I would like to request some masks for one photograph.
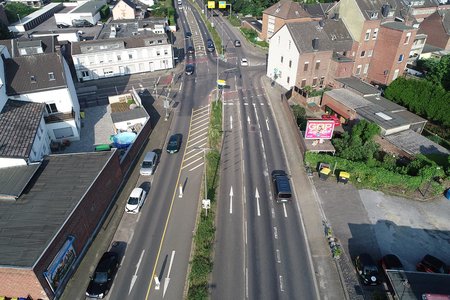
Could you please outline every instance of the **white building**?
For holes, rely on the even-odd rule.
[[[77,75],[79,81],[91,80],[100,78],[117,76],[168,69],[173,68],[173,60],[172,45],[168,43],[166,34],[154,34],[150,32],[146,32],[146,34],[136,32],[136,36],[125,38],[113,38],[105,40],[100,40],[84,41],[72,44],[72,57]]]
[[[11,65],[18,65],[19,69],[12,80],[8,80],[7,92],[9,97],[16,100],[20,100],[41,103],[45,103],[45,110],[44,117],[50,138],[55,141],[70,140],[79,140],[80,136],[80,110],[77,96],[68,65],[63,57],[57,53],[51,53],[13,58],[7,62],[7,75],[10,71]]]
[[[72,22],[75,20],[85,20],[94,25],[101,19],[100,12],[101,8],[106,4],[106,0],[92,0],[88,1],[79,1],[75,3],[69,2],[63,3],[64,7],[73,7],[69,12],[55,13],[54,15],[56,24],[59,25],[72,26]]]

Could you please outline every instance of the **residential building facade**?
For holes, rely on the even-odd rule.
[[[72,56],[77,76],[78,81],[83,81],[101,78],[161,70],[173,68],[173,60],[172,45],[168,43],[166,34],[151,34],[139,35],[127,38],[119,38],[104,40],[85,41],[72,44]]]
[[[423,33],[427,35],[427,44],[446,50],[450,50],[450,10],[438,10],[423,20],[423,21],[420,25],[419,33]]]
[[[135,19],[135,4],[127,0],[120,0],[113,8],[112,10],[113,20],[130,19]]]

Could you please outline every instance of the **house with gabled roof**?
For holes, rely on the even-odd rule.
[[[314,18],[302,7],[300,3],[289,0],[282,0],[263,11],[262,26],[262,31],[260,37],[263,40],[268,41],[272,36],[276,32],[286,23],[301,22],[307,22],[315,20],[319,20],[321,18]]]
[[[138,4],[137,6],[133,1],[129,0],[119,0],[117,4],[112,8],[112,12],[113,20],[130,19],[136,19],[137,8]]]
[[[424,19],[420,26],[419,32],[422,33],[427,34],[427,44],[446,50],[450,50],[450,10],[439,10]]]

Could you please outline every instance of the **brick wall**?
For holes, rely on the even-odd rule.
[[[302,80],[306,78],[306,86],[313,86],[314,78],[317,78],[317,87],[319,89],[320,79],[323,75],[324,79],[323,86],[327,85],[329,81],[328,77],[330,64],[332,56],[332,51],[320,51],[322,52],[302,53],[299,58],[298,63],[297,73],[295,85],[298,87],[302,87]],[[305,63],[308,62],[308,67],[307,71],[304,71]],[[316,62],[320,60],[319,68],[316,70]]]
[[[352,52],[354,52],[354,61],[353,74],[358,77],[362,79],[366,79],[368,74],[376,43],[377,43],[380,38],[380,20],[367,20],[363,23],[363,27],[361,31],[361,35],[359,38],[360,43],[354,43],[354,48],[353,46]],[[363,71],[367,70],[366,73]]]
[[[36,276],[32,270],[30,269],[4,268],[0,268],[0,296],[13,297],[24,297],[31,296],[34,300],[39,299],[48,299],[48,298]]]
[[[436,12],[425,19],[420,25],[420,32],[426,33],[428,35],[426,43],[428,44],[448,50],[450,50],[450,37],[445,31],[443,27],[441,18],[437,12]]]
[[[328,94],[324,92],[322,99],[321,106],[323,110],[325,110],[325,106],[331,107],[330,108],[341,116],[348,120],[352,120],[356,118],[356,111],[345,106],[340,103],[333,98]]]

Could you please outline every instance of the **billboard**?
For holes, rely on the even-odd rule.
[[[215,7],[215,1],[208,1],[208,8],[210,9],[214,9]]]
[[[331,139],[333,134],[335,124],[333,120],[308,120],[307,123],[305,134],[305,139]]]
[[[226,1],[219,1],[219,8],[226,8]]]

